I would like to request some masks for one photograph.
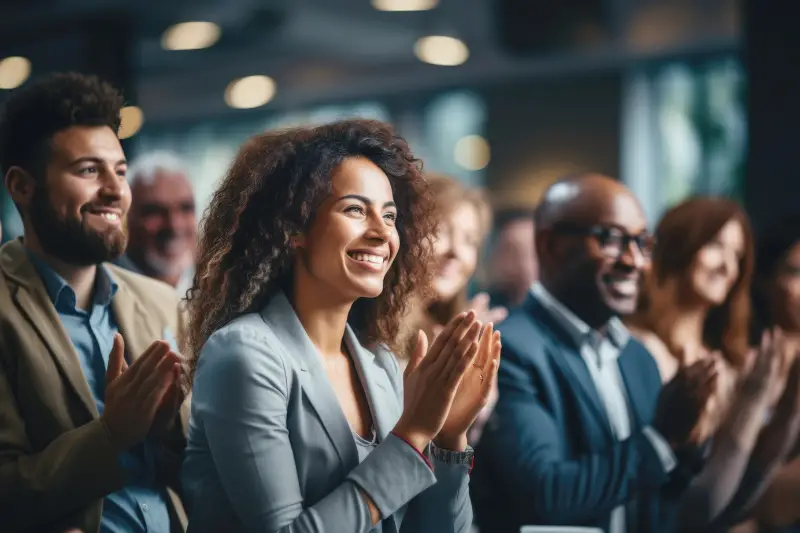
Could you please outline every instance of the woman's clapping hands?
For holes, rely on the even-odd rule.
[[[419,333],[417,345],[405,373],[405,404],[403,413],[394,432],[422,451],[434,439],[441,448],[463,450],[466,445],[466,432],[482,408],[488,401],[499,363],[500,343],[499,333],[495,333],[490,325],[485,327],[477,320],[474,311],[457,315],[437,336],[429,349],[427,336],[423,332]]]

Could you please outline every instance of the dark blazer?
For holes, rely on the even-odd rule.
[[[472,482],[473,502],[477,521],[482,531],[517,533],[521,525],[578,525],[608,528],[611,510],[625,504],[627,531],[651,532],[665,531],[669,516],[660,490],[670,478],[657,453],[643,431],[652,421],[661,386],[660,376],[653,358],[641,344],[631,339],[621,351],[618,362],[626,386],[631,418],[631,437],[619,443],[613,436],[604,408],[577,346],[566,331],[533,296],[529,295],[525,303],[499,326],[503,336],[503,350],[499,376],[499,400],[480,443]]]

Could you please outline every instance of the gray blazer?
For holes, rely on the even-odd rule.
[[[402,376],[393,355],[383,350],[369,351],[361,345],[348,325],[345,338],[371,407],[380,443],[360,465],[355,440],[316,351],[284,293],[277,293],[260,313],[245,314],[214,333],[202,348],[193,385],[188,443],[182,472],[183,492],[189,514],[189,533],[246,531],[264,533],[366,533],[372,529],[369,509],[358,491],[359,487],[370,496],[385,519],[382,523],[383,532],[467,533],[473,519],[468,487],[468,467],[434,462],[433,472],[415,449],[390,433],[403,410]]]

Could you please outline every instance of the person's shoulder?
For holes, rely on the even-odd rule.
[[[253,379],[272,382],[278,377],[283,381],[287,365],[286,356],[279,342],[259,313],[253,312],[241,315],[213,332],[203,345],[199,353],[196,377],[206,375],[236,375],[248,380]]]
[[[669,381],[677,371],[678,367],[677,360],[668,347],[655,332],[639,325],[633,324],[625,324],[631,334],[631,342],[647,355],[652,362],[659,377],[662,382]]]
[[[264,347],[266,350],[275,344],[275,340],[268,325],[259,313],[255,312],[249,312],[241,315],[235,318],[212,333],[209,337],[204,348],[215,345],[252,345]]]
[[[131,292],[135,294],[140,301],[147,305],[161,308],[170,305],[170,309],[178,304],[180,300],[175,288],[166,283],[143,275],[107,262],[104,266],[110,273],[112,278],[119,284],[124,284]]]
[[[497,328],[501,333],[505,347],[507,343],[519,348],[530,347],[538,345],[546,338],[545,326],[530,309],[533,304],[531,296],[524,304],[511,310],[506,318],[498,324]]]

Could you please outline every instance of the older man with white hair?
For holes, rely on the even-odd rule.
[[[154,152],[141,156],[132,163],[128,173],[132,196],[132,204],[127,221],[129,240],[126,254],[118,260],[118,265],[170,284],[183,296],[191,284],[197,239],[197,223],[194,193],[183,163],[176,155],[166,152]]]

